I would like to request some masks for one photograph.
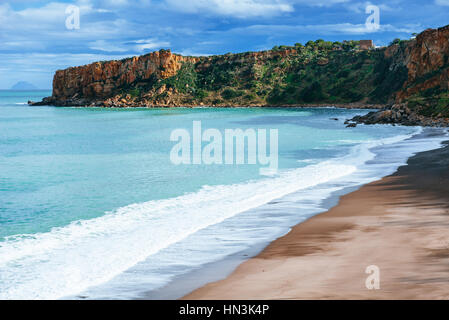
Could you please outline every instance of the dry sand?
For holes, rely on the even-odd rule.
[[[226,279],[205,286],[187,295],[184,299],[409,299],[449,299],[449,147],[420,154],[410,159],[408,165],[400,168],[396,174],[365,186],[359,190],[343,197],[337,206],[296,226],[285,236],[271,243],[260,255],[243,263]],[[371,264],[380,268],[380,290],[367,290],[365,283],[368,276],[365,271]]]

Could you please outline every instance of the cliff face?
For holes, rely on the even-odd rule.
[[[147,82],[153,79],[165,79],[174,76],[180,69],[183,62],[196,62],[199,58],[185,57],[173,54],[170,51],[162,50],[142,56],[118,61],[99,62],[84,66],[71,68],[64,70],[57,71],[54,77],[52,99],[56,102],[64,103],[64,101],[82,98],[87,100],[92,99],[100,99],[110,97],[117,89],[128,87],[137,82]]]
[[[397,41],[385,48],[370,50],[361,50],[356,40],[342,43],[319,40],[304,45],[298,44],[293,47],[282,46],[267,51],[204,57],[184,57],[165,50],[118,61],[100,62],[55,72],[53,86],[53,95],[39,104],[86,106],[92,105],[108,107],[161,106],[195,106],[199,105],[222,106],[243,106],[362,103],[366,104],[403,105],[401,114],[416,114],[420,116],[445,118],[449,116],[449,26],[426,30],[412,40]],[[393,112],[394,119],[399,117]]]
[[[244,54],[207,57],[184,57],[173,53],[169,50],[163,50],[142,56],[116,61],[99,62],[77,67],[57,71],[54,77],[52,97],[48,98],[44,101],[57,105],[89,105],[93,103],[108,106],[129,106],[122,101],[132,102],[136,100],[136,89],[139,97],[138,101],[145,106],[151,105],[155,106],[176,103],[169,99],[165,99],[160,95],[176,95],[175,99],[180,103],[188,104],[188,97],[192,92],[188,89],[190,84],[194,91],[197,83],[186,83],[180,88],[176,88],[176,85],[165,85],[164,80],[176,77],[184,77],[180,73],[181,68],[186,65],[195,67],[188,72],[201,74],[207,72],[212,68],[231,65],[235,66],[246,65],[262,65],[268,60],[284,58],[297,53],[297,49],[286,49],[288,50],[274,51],[250,52]],[[159,99],[151,99],[152,96],[158,96]]]
[[[395,88],[395,92],[392,97],[392,101],[398,104],[403,103],[411,103],[412,108],[421,102],[423,106],[429,101],[430,105],[432,101],[449,92],[449,26],[436,29],[428,29],[419,34],[415,39],[392,44],[385,49],[384,54],[384,62],[388,67],[387,77],[395,73],[402,73],[405,77],[400,80],[400,86]],[[384,79],[377,84],[379,88],[395,85]]]
[[[417,36],[415,40],[407,47],[406,63],[408,71],[408,78],[401,91],[397,95],[397,101],[402,102],[416,94],[432,88],[434,88],[441,92],[449,90],[449,26],[437,29],[430,29],[426,30]]]
[[[396,57],[395,62],[391,66],[402,64],[407,68],[407,79],[395,95],[395,104],[377,112],[371,113],[365,116],[353,118],[355,122],[372,124],[377,123],[436,126],[449,126],[449,25],[443,28],[426,30],[405,45],[395,44],[386,49],[386,56]]]

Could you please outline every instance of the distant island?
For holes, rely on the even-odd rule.
[[[11,90],[20,91],[34,90],[38,90],[38,88],[32,84],[26,81],[20,81],[11,87]]]
[[[201,57],[183,56],[164,50],[117,61],[106,61],[57,71],[54,77],[52,96],[32,105],[122,107],[184,107],[205,106],[224,107],[333,105],[345,107],[365,107],[381,109],[379,112],[356,118],[353,122],[376,123],[399,123],[407,125],[444,126],[449,125],[449,26],[437,29],[428,29],[409,40],[396,39],[387,47],[375,48],[371,40],[332,42],[321,39],[291,46],[276,46],[272,50]]]

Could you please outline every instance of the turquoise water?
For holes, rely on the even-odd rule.
[[[355,173],[371,159],[369,147],[397,143],[420,132],[417,128],[382,126],[361,126],[349,129],[344,127],[343,120],[367,111],[332,109],[121,109],[29,107],[24,104],[27,100],[38,100],[51,92],[22,92],[0,91],[0,298],[59,298],[76,294],[109,282],[137,264],[171,250],[171,257],[180,256],[189,248],[208,245],[191,242],[192,237],[212,228],[216,237],[230,229],[219,229],[222,223],[243,213],[299,190],[310,190],[318,185],[334,181]],[[215,128],[221,131],[234,128],[279,129],[279,174],[272,176],[259,175],[260,165],[173,165],[170,160],[170,150],[176,144],[170,141],[170,133],[177,128],[192,130],[192,121],[201,121],[204,129]],[[169,268],[159,259],[150,264],[165,276],[170,274]],[[114,298],[111,290],[109,295],[102,292],[103,297]]]

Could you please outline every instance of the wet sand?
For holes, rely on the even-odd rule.
[[[296,226],[285,236],[273,242],[257,256],[243,263],[226,279],[206,285],[187,295],[184,299],[410,299],[449,299],[449,145],[441,149],[422,153],[411,158],[406,166],[401,167],[394,175],[364,186],[357,191],[342,197],[337,206]],[[373,265],[380,268],[380,290],[368,290],[365,283],[369,274],[365,273],[367,267]]]

